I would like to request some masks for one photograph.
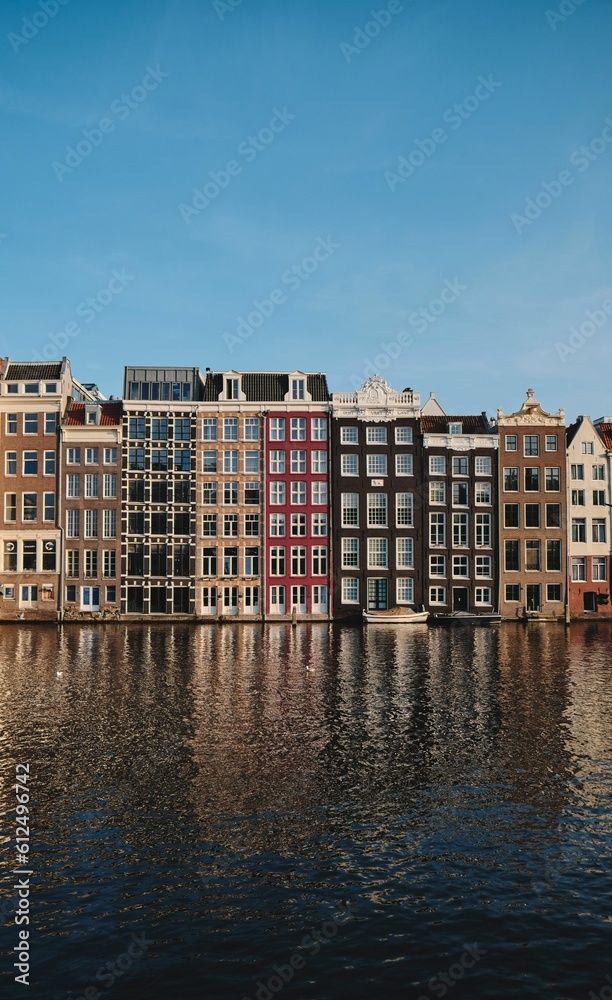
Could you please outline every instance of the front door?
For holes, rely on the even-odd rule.
[[[81,608],[83,611],[96,612],[100,610],[100,588],[96,587],[84,586],[82,590]]]
[[[527,611],[541,611],[541,585],[537,584],[531,584],[526,587]]]
[[[38,598],[38,587],[35,585],[22,585],[20,588],[20,599],[19,604],[20,608],[29,608],[37,606]]]
[[[388,582],[386,578],[368,578],[368,611],[385,610],[388,608]]]
[[[453,611],[458,611],[467,612],[469,609],[469,589],[464,587],[455,587],[453,590]]]
[[[597,592],[584,592],[584,612],[595,612],[598,610],[597,601]]]

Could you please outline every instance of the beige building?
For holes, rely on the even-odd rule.
[[[572,616],[612,615],[610,596],[610,480],[608,466],[608,450],[600,434],[588,416],[580,416],[567,430],[569,581],[569,603]]]

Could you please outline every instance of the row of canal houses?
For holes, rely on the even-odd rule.
[[[358,391],[329,393],[325,373],[215,371],[172,367],[126,367],[123,398],[107,400],[95,385],[81,383],[72,375],[70,362],[17,362],[4,358],[0,375],[3,518],[1,529],[0,619],[195,617],[199,619],[338,620],[360,616],[363,611],[403,606],[438,611],[500,612],[505,619],[531,615],[556,620],[572,617],[610,616],[612,419],[580,417],[568,428],[563,411],[546,413],[529,389],[525,403],[513,414],[446,415],[433,393],[422,406],[419,393],[409,388],[397,391],[375,374]]]

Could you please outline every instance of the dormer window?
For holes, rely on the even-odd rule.
[[[30,394],[39,394],[39,383],[26,383],[24,386],[25,393]]]
[[[305,400],[305,379],[293,378],[295,379],[291,379],[291,396],[292,400]]]
[[[450,422],[448,425],[448,433],[452,435],[458,435],[462,434],[462,423],[456,422]]]
[[[226,384],[226,392],[225,390],[226,399],[231,400],[238,400],[240,391],[240,380],[237,378],[226,378],[225,382]]]
[[[85,413],[85,423],[88,425],[97,425],[100,423],[101,411],[101,407],[96,404],[86,404]]]

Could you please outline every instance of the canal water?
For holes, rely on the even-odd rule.
[[[155,1000],[163,998],[345,1000],[352,998],[548,998],[562,1000],[612,996],[612,625],[505,624],[491,629],[316,625],[5,626],[0,633],[0,768],[2,780],[3,925],[0,982],[9,997]],[[29,763],[30,887],[30,989],[14,982],[15,908],[15,765]]]

